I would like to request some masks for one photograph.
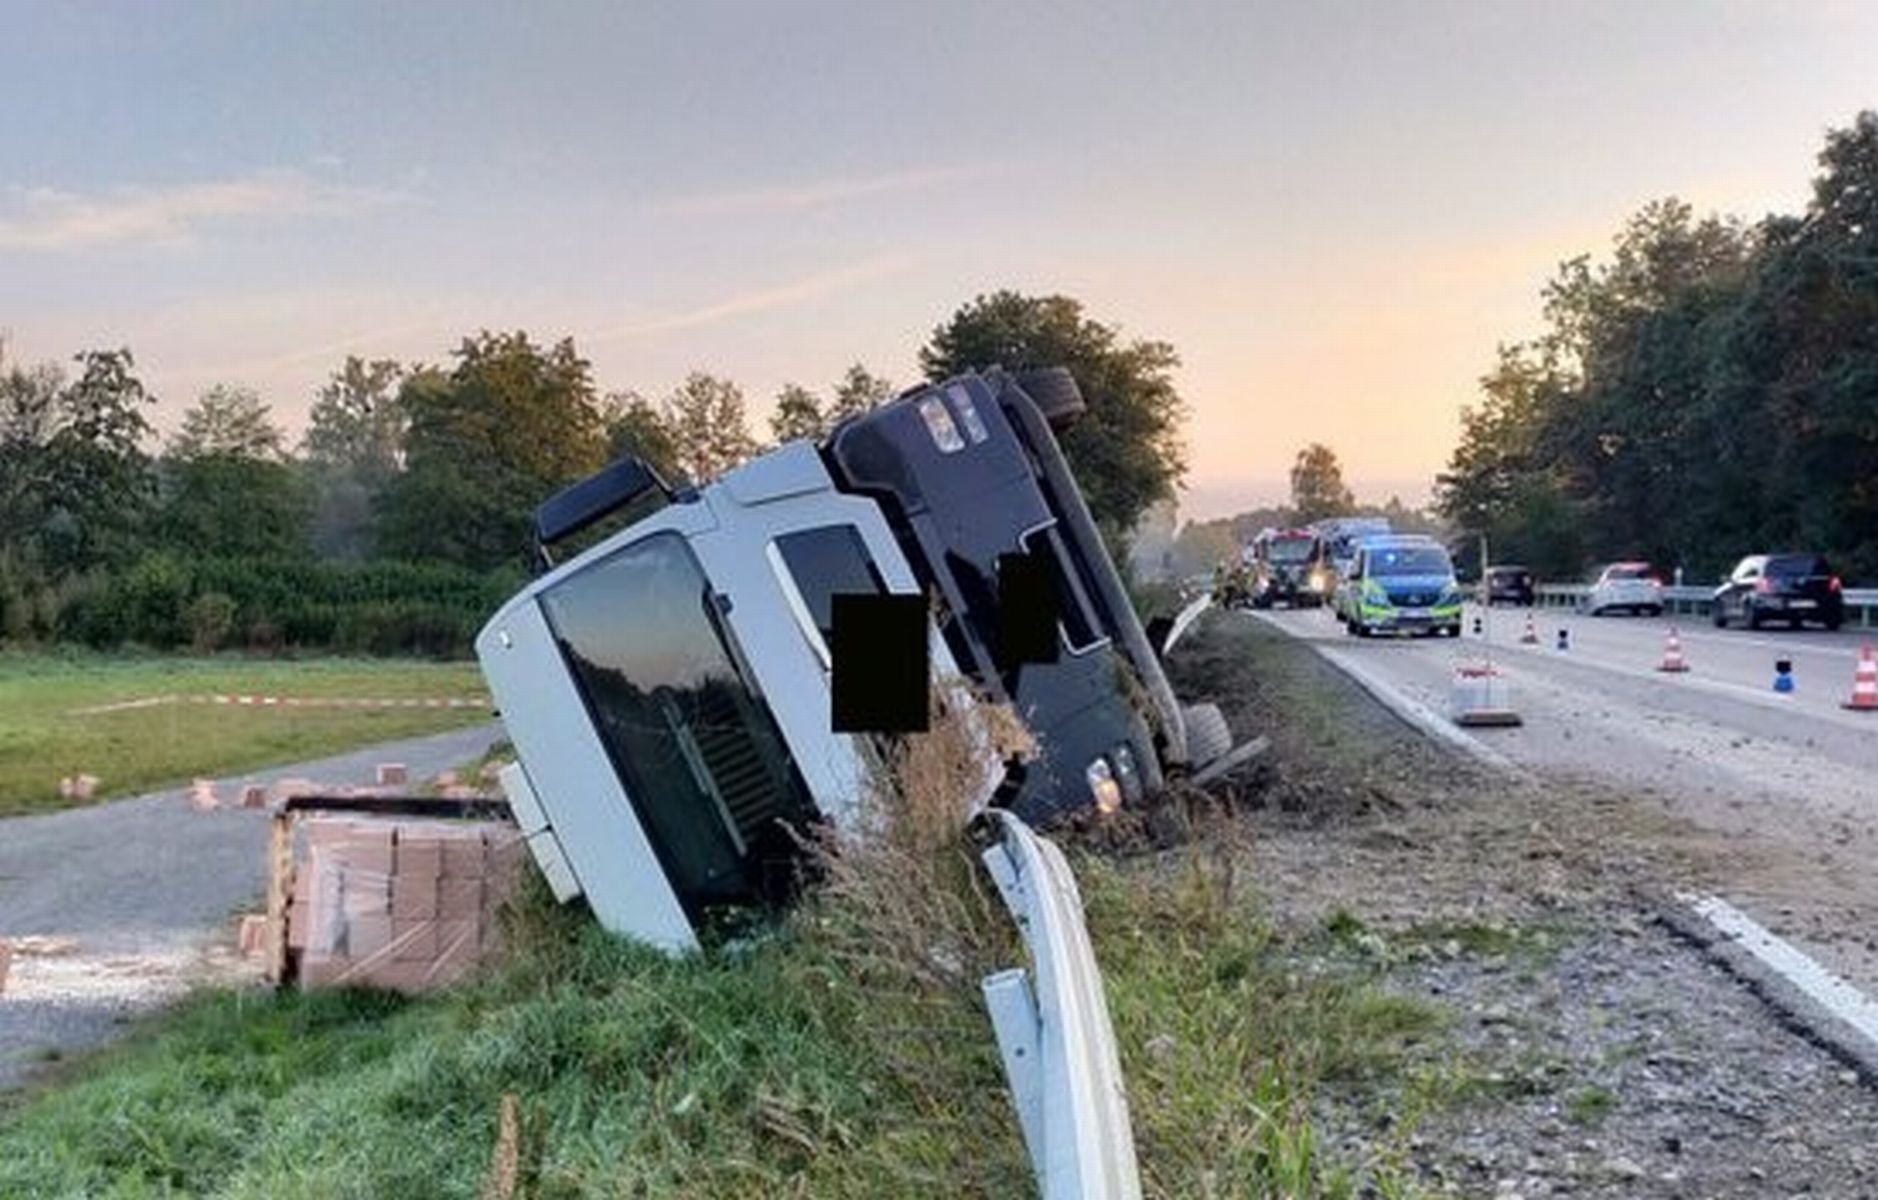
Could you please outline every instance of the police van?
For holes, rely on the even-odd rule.
[[[1358,542],[1345,585],[1341,611],[1348,634],[1362,638],[1384,633],[1459,637],[1461,630],[1464,596],[1447,549],[1437,540],[1426,535],[1395,535],[1365,537]]]

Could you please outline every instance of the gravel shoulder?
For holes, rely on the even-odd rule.
[[[1501,663],[1526,724],[1516,729],[1473,730],[1479,741],[1547,780],[1580,782],[1586,790],[1615,792],[1678,821],[1704,846],[1702,883],[1873,996],[1878,994],[1878,871],[1878,742],[1865,715],[1844,713],[1815,686],[1803,699],[1808,707],[1788,708],[1765,690],[1740,689],[1741,667],[1732,683],[1715,675],[1730,668],[1712,641],[1743,662],[1759,662],[1769,638],[1729,630],[1688,639],[1698,668],[1686,676],[1666,676],[1633,663],[1620,671],[1592,657],[1628,644],[1632,660],[1649,661],[1645,645],[1660,622],[1582,618],[1572,653],[1517,647],[1512,630],[1524,615],[1503,609],[1494,614]],[[1479,652],[1475,641],[1356,641],[1316,614],[1281,613],[1275,618],[1287,631],[1310,642],[1334,644],[1386,678],[1392,687],[1440,712],[1446,708],[1454,656]],[[1795,645],[1832,639],[1832,635],[1783,635]]]
[[[1354,1162],[1394,1145],[1402,1172],[1433,1194],[1720,1197],[1878,1195],[1878,1091],[1853,1068],[1810,1040],[1654,915],[1670,890],[1706,888],[1753,856],[1737,838],[1695,823],[1658,799],[1589,779],[1540,774],[1512,784],[1442,750],[1403,724],[1302,643],[1240,615],[1214,613],[1169,662],[1181,694],[1220,702],[1237,732],[1269,734],[1274,746],[1265,774],[1241,795],[1253,833],[1248,872],[1301,971],[1371,970],[1390,988],[1443,1011],[1444,1064],[1415,1096],[1380,1097],[1358,1085],[1317,1096],[1317,1120],[1331,1149]]]
[[[0,936],[15,944],[15,958],[0,1000],[0,1090],[21,1084],[35,1068],[110,1038],[130,1017],[200,984],[253,978],[255,968],[233,954],[233,916],[256,908],[265,884],[266,811],[225,807],[202,813],[190,808],[187,790],[177,789],[60,813],[0,820]],[[224,801],[244,784],[303,778],[335,786],[371,783],[376,763],[398,760],[418,780],[480,756],[500,734],[493,725],[380,745],[333,757],[258,771],[218,782]]]

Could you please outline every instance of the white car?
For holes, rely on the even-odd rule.
[[[1660,615],[1663,610],[1662,582],[1649,562],[1615,562],[1603,568],[1593,583],[1585,602],[1586,611],[1593,617],[1619,611]]]

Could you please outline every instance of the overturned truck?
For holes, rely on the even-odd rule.
[[[986,862],[1015,909],[1057,898],[1051,922],[1026,918],[1036,985],[987,981],[987,997],[1046,1195],[1133,1193],[1050,1185],[1043,1158],[1074,1163],[1065,1138],[1127,1139],[1126,1114],[1096,978],[1066,865],[1030,831],[1076,814],[1139,804],[1178,777],[1222,772],[1240,756],[1216,707],[1178,703],[1055,439],[1083,413],[1083,399],[1067,370],[990,370],[915,388],[836,427],[823,441],[787,443],[701,487],[673,486],[630,456],[547,500],[535,515],[537,576],[490,620],[476,641],[480,661],[519,758],[503,779],[536,859],[563,900],[583,893],[605,926],[673,950],[690,948],[714,910],[777,899],[797,876],[802,828],[853,823],[879,738],[922,728],[930,678],[960,680],[1021,716],[1038,745],[1028,761],[987,761],[983,795],[960,797],[961,815],[980,813],[999,839]],[[1111,1099],[1042,1153],[1049,1092],[1090,1072],[1111,1081],[1088,1094]],[[1128,1162],[1085,1167],[1133,1180]],[[594,542],[558,563],[556,551],[580,539]],[[1044,1071],[1017,1078],[1041,1054]],[[1026,881],[1013,865],[1035,863]]]

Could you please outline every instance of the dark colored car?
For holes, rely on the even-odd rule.
[[[1514,565],[1495,565],[1488,568],[1486,580],[1489,604],[1509,603],[1530,606],[1535,603],[1534,578],[1528,567]]]
[[[1804,552],[1745,556],[1717,589],[1712,600],[1712,620],[1718,628],[1736,621],[1754,630],[1771,621],[1784,622],[1796,629],[1811,621],[1836,631],[1844,621],[1843,585],[1824,557]]]

